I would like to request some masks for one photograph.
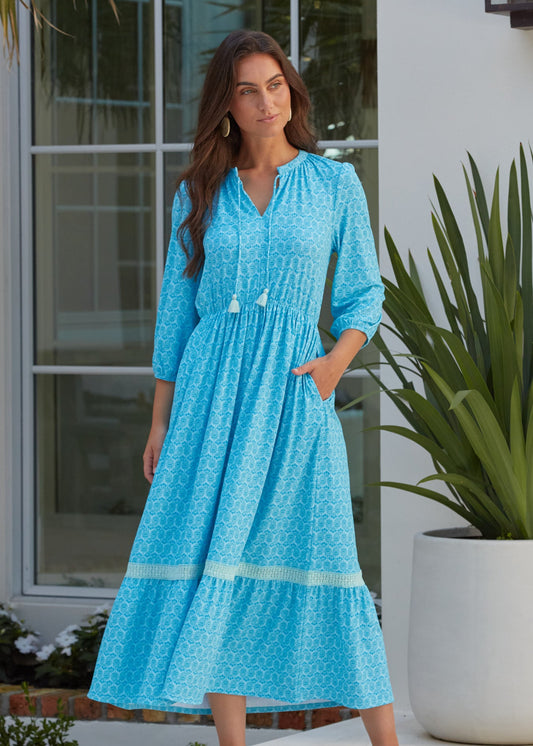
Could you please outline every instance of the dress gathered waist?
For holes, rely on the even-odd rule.
[[[266,315],[278,314],[281,312],[293,317],[296,320],[312,326],[316,326],[318,322],[318,315],[313,315],[292,304],[269,297],[268,305],[262,307],[254,301],[245,301],[240,303],[240,314],[247,314],[254,313]],[[227,317],[228,321],[232,323],[238,322],[240,315],[231,313],[225,308],[213,309],[199,315],[200,321],[216,318],[222,318]]]

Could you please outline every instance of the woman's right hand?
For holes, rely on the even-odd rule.
[[[145,477],[151,485],[167,431],[167,427],[163,426],[152,426],[143,455],[143,469]]]
[[[152,424],[143,456],[143,469],[145,477],[151,485],[168,428],[175,386],[174,382],[171,382],[160,379],[156,379],[153,407],[152,420]]]

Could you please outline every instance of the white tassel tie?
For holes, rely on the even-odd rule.
[[[240,311],[240,307],[239,302],[238,302],[236,293],[232,294],[232,299],[228,307],[228,312],[231,312],[236,313]]]
[[[265,288],[261,294],[256,301],[256,303],[263,307],[266,306],[268,295],[268,288]]]
[[[235,290],[239,285],[241,254],[241,189],[243,189],[242,183],[238,175],[238,171],[235,166],[233,170],[237,180],[238,207],[237,211],[238,217],[238,255]],[[266,273],[266,282],[269,283],[269,259],[273,208],[273,204],[270,207],[270,212],[268,224],[268,237],[267,250]],[[232,295],[232,299],[227,309],[231,313],[236,313],[240,312],[240,305],[235,291]],[[269,289],[266,286],[256,301],[259,306],[264,307],[267,305]],[[272,198],[272,202],[274,201],[275,195],[280,183],[280,176],[278,172],[274,184],[274,192]]]

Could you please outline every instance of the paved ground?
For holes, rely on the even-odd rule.
[[[81,722],[77,721],[70,732],[72,737],[78,740],[80,746],[195,746],[195,740],[199,745],[218,746],[215,728],[211,726],[191,725],[174,725],[96,721]],[[360,717],[306,731],[261,729],[247,729],[246,746],[262,744],[276,746],[370,746],[370,742]],[[431,736],[420,726],[411,713],[395,713],[400,746],[466,746],[436,739]]]
[[[266,743],[265,746],[271,743],[276,746],[370,746],[370,741],[360,718],[353,719],[298,733],[289,738],[283,737]],[[400,746],[465,746],[437,739],[428,734],[424,729],[415,719],[412,713],[401,713],[395,712],[398,736]]]
[[[218,740],[213,726],[175,724],[175,725],[141,723],[97,721],[77,721],[69,731],[71,738],[77,740],[80,746],[188,746],[196,742],[203,746],[218,746]],[[276,730],[270,729],[247,729],[246,734],[246,746],[253,746],[299,732],[291,729]],[[21,718],[25,721],[30,718]],[[8,723],[11,718],[6,718]]]

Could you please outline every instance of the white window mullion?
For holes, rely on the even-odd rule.
[[[33,365],[32,370],[34,374],[45,374],[64,375],[68,374],[87,375],[147,375],[152,376],[153,372],[152,368],[148,366],[124,366],[68,365]]]
[[[24,594],[34,585],[36,529],[35,514],[35,466],[34,377],[32,368],[34,360],[34,335],[33,312],[34,301],[33,278],[33,247],[32,160],[31,148],[32,140],[32,78],[31,29],[32,15],[24,10],[19,15],[20,67],[20,107],[21,217],[21,311],[22,333],[21,338],[22,376],[22,589]]]
[[[349,149],[376,149],[378,146],[378,140],[366,140],[318,140],[318,147],[322,149],[331,148],[342,150]]]
[[[154,0],[154,49],[155,121],[155,230],[156,293],[158,297],[161,288],[164,264],[164,243],[166,214],[165,205],[164,174],[164,153],[163,149],[164,125],[163,68],[163,0]]]
[[[300,31],[299,16],[299,0],[290,0],[290,58],[294,68],[299,72],[299,63],[300,59],[299,44],[299,35]]]
[[[103,600],[116,598],[118,588],[100,587],[69,586],[67,585],[42,585],[32,584],[25,587],[25,594],[29,596],[40,597],[47,597],[54,601],[66,598],[75,599],[82,598],[86,599]]]

